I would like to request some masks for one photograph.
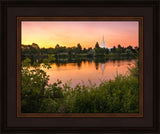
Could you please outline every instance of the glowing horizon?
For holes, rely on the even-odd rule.
[[[47,48],[51,47],[53,48],[58,44],[61,46],[72,47],[76,46],[79,42],[83,48],[87,48],[91,47],[94,48],[97,41],[100,44],[102,40],[102,36],[104,36],[104,39],[107,46],[108,47],[118,46],[118,44],[119,44],[124,47],[130,46],[135,47],[139,46],[139,28],[138,21],[22,21],[21,26],[21,40],[22,40],[21,44],[26,45],[30,45],[34,43],[38,44],[40,48],[44,48],[43,47]]]

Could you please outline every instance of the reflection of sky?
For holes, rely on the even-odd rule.
[[[98,65],[94,65],[96,64],[93,62],[82,62],[78,68],[78,65],[75,63],[66,63],[68,64],[57,66],[54,62],[52,65],[52,69],[51,67],[48,71],[47,69],[45,70],[50,77],[49,83],[57,82],[55,81],[58,79],[63,81],[61,82],[66,82],[70,80],[71,80],[71,85],[73,88],[76,84],[84,82],[85,85],[89,85],[89,80],[94,84],[95,82],[98,86],[99,85],[101,80],[113,80],[117,74],[117,73],[120,74],[126,75],[128,70],[128,67],[133,65],[134,64],[134,60],[128,61],[129,60],[125,60],[121,61],[108,61],[105,63],[98,63]],[[98,66],[98,69],[95,68]]]
[[[115,45],[121,44],[122,46],[126,46],[130,45],[134,46],[138,46],[138,22],[136,21],[98,21],[91,21],[81,21],[77,22],[71,21],[66,21],[68,22],[62,21],[23,21],[22,24],[22,44],[26,44],[26,45],[34,43],[36,43],[41,47],[55,47],[56,43],[62,46],[66,46],[68,47],[75,46],[79,43],[84,47],[88,48],[89,47],[94,47],[97,41],[100,43],[103,35],[106,43],[108,47],[112,47]]]

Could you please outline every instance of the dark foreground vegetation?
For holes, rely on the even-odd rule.
[[[84,85],[78,85],[74,88],[71,88],[67,83],[63,84],[59,79],[57,82],[52,84],[48,84],[49,76],[47,76],[46,72],[42,70],[37,67],[39,63],[35,62],[31,65],[35,67],[31,71],[29,68],[31,64],[31,60],[27,57],[22,63],[22,76],[21,80],[22,82],[21,103],[22,113],[135,113],[139,112],[139,101],[138,103],[139,98],[138,70],[138,61],[136,62],[134,67],[128,68],[130,75],[128,76],[117,75],[115,79],[116,80],[104,81],[97,87],[95,85],[91,85],[88,87]],[[50,55],[47,59],[43,59],[43,66],[46,68],[50,68],[50,62],[56,61],[55,57]]]

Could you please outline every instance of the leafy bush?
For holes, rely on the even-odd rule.
[[[94,86],[89,89],[85,86],[78,86],[73,90],[75,91],[67,91],[70,92],[70,93],[66,100],[65,105],[66,112],[75,113],[125,113],[134,112],[132,113],[138,112],[138,81],[136,78],[132,77],[128,77],[119,75],[119,77],[118,75],[114,81],[105,82],[107,81],[102,82],[99,87],[94,87]]]

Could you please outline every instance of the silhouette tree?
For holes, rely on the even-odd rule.
[[[96,41],[95,48],[100,48],[99,45],[98,41],[97,43]]]
[[[121,49],[122,48],[120,44],[118,44],[118,48]]]
[[[77,45],[77,47],[81,52],[82,48],[80,44],[79,42]]]
[[[60,46],[58,43],[55,47],[55,48],[59,48]]]
[[[105,50],[107,55],[108,53],[109,55],[109,49],[106,48]]]
[[[112,53],[116,53],[116,47],[114,46],[111,50]]]
[[[81,53],[82,49],[81,45],[80,44],[80,43],[77,44],[76,53]]]
[[[129,46],[126,48],[132,51],[133,50],[132,46]]]

